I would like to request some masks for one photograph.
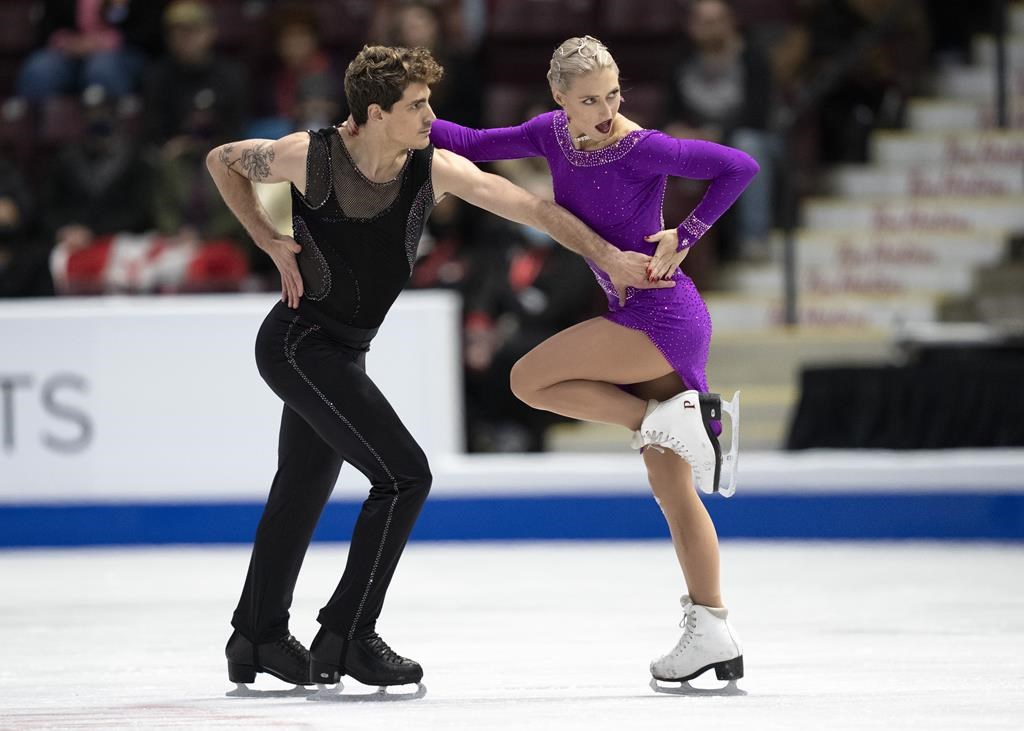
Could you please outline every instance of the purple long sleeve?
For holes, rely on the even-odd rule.
[[[543,156],[542,152],[529,127],[530,122],[519,126],[481,130],[468,128],[443,120],[438,119],[432,124],[430,138],[433,145],[453,152],[475,162],[485,162]]]
[[[646,168],[649,172],[687,178],[712,181],[701,201],[692,212],[678,227],[679,249],[694,245],[737,199],[760,169],[758,163],[746,153],[736,149],[705,141],[674,138],[656,131],[644,139],[633,152],[635,163]]]

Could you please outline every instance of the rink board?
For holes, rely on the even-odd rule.
[[[734,498],[703,497],[723,539],[847,539],[1024,540],[1024,449],[966,449],[909,452],[824,450],[800,452],[747,452],[741,457],[739,487]],[[607,540],[667,538],[667,528],[648,486],[642,460],[624,449],[622,454],[451,455],[432,458],[433,487],[411,538],[422,541]],[[78,500],[59,497],[0,501],[0,547],[250,543],[259,519],[271,472],[259,488],[224,485],[200,498],[194,493],[110,492],[105,499]],[[368,487],[366,479],[347,466],[320,522],[316,538],[322,541],[346,541]]]
[[[7,302],[0,311],[0,341],[9,344],[0,357],[0,547],[250,543],[275,469],[280,403],[258,377],[252,355],[253,337],[274,298],[255,296],[115,299]],[[420,540],[628,539],[666,537],[666,526],[650,493],[642,460],[628,449],[625,429],[620,450],[601,454],[467,455],[457,453],[463,441],[457,298],[446,292],[406,292],[400,297],[368,356],[369,370],[429,456],[434,479],[431,495],[413,537]],[[874,452],[742,453],[738,496],[706,500],[724,538],[1024,539],[1024,450],[950,450],[938,452]],[[368,487],[365,477],[345,467],[317,535],[322,540],[345,541]]]
[[[985,494],[962,492],[890,494],[882,493],[755,494],[728,500],[715,497],[705,501],[722,539],[848,539],[1024,540],[1024,495],[1023,491]],[[432,498],[427,501],[411,539],[428,541],[649,539],[668,538],[666,525],[652,497],[634,494],[603,494],[512,497]],[[0,545],[8,547],[250,543],[263,506],[255,503],[149,504],[20,505],[0,507]],[[339,500],[328,505],[319,524],[316,541],[347,541],[361,504]]]

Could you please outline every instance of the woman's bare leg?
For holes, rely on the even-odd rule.
[[[662,401],[684,390],[681,380],[646,334],[599,317],[576,325],[549,338],[517,362],[511,372],[511,387],[516,396],[529,405],[577,419],[617,424],[636,430],[642,421],[649,398]],[[695,489],[690,466],[673,452],[647,449],[643,455],[652,489],[665,515],[690,596],[695,603],[711,606],[722,606],[719,579],[719,547],[714,525]],[[633,384],[629,393],[613,384]]]
[[[663,355],[644,333],[599,317],[580,323],[549,338],[520,359],[511,370],[511,389],[517,397],[532,407],[582,420],[622,425],[633,430],[638,429],[646,411],[647,400],[631,394],[612,384],[628,384],[650,381],[673,372]]]
[[[691,467],[687,462],[671,451],[662,452],[648,448],[643,453],[651,488],[667,521],[675,550],[691,600],[696,604],[714,607],[723,607],[720,585],[719,545],[715,527],[694,486]],[[685,389],[677,373],[673,372],[666,376],[648,382],[632,385],[631,390],[642,399],[665,400]]]

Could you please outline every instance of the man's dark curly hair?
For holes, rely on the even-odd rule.
[[[369,104],[379,104],[384,111],[389,111],[402,96],[408,85],[412,83],[434,84],[443,77],[443,69],[427,49],[381,46],[365,46],[346,69],[344,82],[345,92],[351,113],[356,124],[363,125],[367,121]]]

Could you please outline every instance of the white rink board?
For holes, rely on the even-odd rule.
[[[235,495],[264,497],[275,470],[281,403],[258,375],[253,354],[257,330],[276,299],[266,294],[192,297],[75,299],[0,303],[0,393],[7,416],[0,426],[0,502],[44,500],[148,499]],[[458,298],[450,292],[408,292],[399,298],[367,356],[368,371],[428,454],[449,454],[462,448],[462,431]],[[362,488],[362,478],[348,469],[345,473]]]

